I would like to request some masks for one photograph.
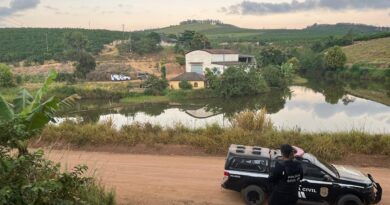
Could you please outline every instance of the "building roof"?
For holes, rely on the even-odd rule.
[[[187,72],[185,73],[184,73],[171,79],[170,81],[184,81],[182,80],[187,81],[205,81],[205,77],[203,75],[193,72]]]
[[[240,54],[236,51],[227,49],[204,49],[201,51],[209,52],[207,53],[214,54]]]

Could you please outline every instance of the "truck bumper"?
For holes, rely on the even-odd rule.
[[[373,195],[372,204],[377,204],[381,201],[382,197],[382,188],[379,183],[375,182],[375,181],[371,175],[369,173],[368,175],[369,179],[373,182],[373,186],[375,189]]]

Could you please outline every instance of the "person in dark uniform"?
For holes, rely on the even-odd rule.
[[[269,201],[269,205],[295,205],[298,200],[298,195],[299,183],[303,177],[303,170],[301,164],[294,159],[294,148],[290,145],[286,144],[281,146],[281,152],[284,159],[276,162],[275,167],[270,173],[269,180],[273,187],[273,191],[270,197]]]

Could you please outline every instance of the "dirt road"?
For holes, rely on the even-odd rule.
[[[119,204],[133,204],[140,205],[144,204],[159,205],[171,204],[182,205],[238,205],[243,204],[238,193],[220,189],[220,182],[223,176],[224,157],[203,157],[169,156],[136,155],[126,154],[118,154],[99,152],[55,151],[51,151],[48,155],[50,159],[62,163],[62,165],[69,168],[81,163],[86,164],[90,167],[92,173],[101,178],[103,183],[109,188],[115,188]],[[390,175],[390,169],[374,168],[361,168],[365,172],[370,172],[384,187],[384,196],[381,204],[390,204]]]

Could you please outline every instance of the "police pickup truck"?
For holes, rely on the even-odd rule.
[[[370,174],[366,175],[359,171],[351,167],[333,165],[319,160],[315,156],[304,152],[301,148],[294,147],[296,160],[298,160],[302,165],[304,177],[300,184],[298,192],[299,200],[299,204],[324,204],[347,205],[361,205],[376,204],[381,201],[382,193],[382,189],[379,183],[376,183]],[[246,204],[251,205],[261,205],[272,191],[272,187],[268,181],[269,172],[272,170],[278,160],[281,160],[281,151],[259,147],[236,145],[231,145],[228,152],[222,184],[223,188],[240,192]]]

